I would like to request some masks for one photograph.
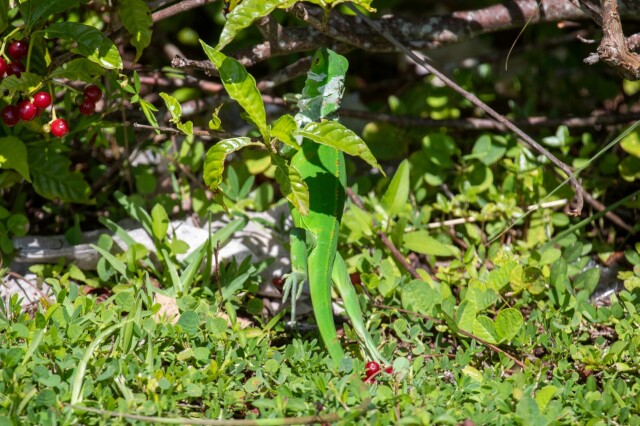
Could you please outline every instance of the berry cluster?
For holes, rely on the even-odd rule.
[[[381,369],[380,365],[374,361],[369,361],[365,366],[365,377],[363,381],[368,384],[374,384],[376,380],[376,376],[380,373]],[[393,374],[393,369],[390,365],[383,370],[388,374]]]
[[[22,100],[16,105],[9,105],[4,107],[1,114],[3,122],[8,126],[15,126],[20,120],[25,121],[32,121],[41,110],[48,107],[51,103],[52,99],[49,93],[42,91],[36,93],[33,97],[33,101],[27,100]]]
[[[8,45],[8,53],[14,61],[7,63],[4,58],[0,58],[0,78],[3,78],[6,74],[7,76],[14,75],[18,78],[20,78],[22,72],[25,71],[25,66],[19,61],[23,58],[27,56],[29,46],[27,40],[15,40]]]
[[[102,97],[102,91],[96,84],[92,84],[85,87],[84,91],[84,95],[79,106],[79,111],[84,115],[92,115],[95,111],[96,104]]]
[[[5,125],[12,127],[17,125],[21,121],[31,121],[44,109],[50,106],[52,102],[52,98],[50,94],[41,90],[34,95],[31,100],[26,99],[21,101],[16,105],[9,105],[4,107],[0,113],[0,117]],[[8,64],[5,59],[0,57],[0,80],[6,75],[16,75],[17,79],[21,77],[21,72],[25,71],[25,66],[19,61],[28,55],[29,49],[29,43],[25,40],[14,40],[8,45],[7,50],[8,54],[13,61]],[[95,112],[96,104],[102,97],[102,91],[96,84],[91,84],[84,87],[83,96],[79,99],[78,106],[79,112],[84,115],[91,115]],[[54,110],[53,117],[55,118],[44,127],[46,132],[50,131],[55,137],[64,137],[69,131],[69,127],[67,121],[62,118],[56,118]]]

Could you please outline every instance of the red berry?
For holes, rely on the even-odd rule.
[[[19,111],[18,107],[13,105],[9,105],[3,108],[1,115],[3,122],[8,126],[15,126],[20,121]]]
[[[92,84],[85,87],[84,92],[85,98],[94,102],[94,103],[101,99],[102,97],[102,91],[97,85],[93,84]]]
[[[0,58],[0,78],[1,78],[5,75],[7,68],[7,63],[4,58]]]
[[[7,69],[6,72],[7,76],[14,75],[18,78],[22,77],[21,76],[21,72],[25,71],[25,67],[22,63],[18,62],[12,62],[7,65]]]
[[[28,55],[28,48],[29,46],[27,40],[15,40],[9,44],[8,52],[11,57],[15,59],[20,59]]]
[[[18,103],[19,115],[20,119],[26,121],[30,121],[34,119],[38,111],[37,107],[31,102],[27,100],[24,100]]]
[[[368,378],[363,379],[363,382],[367,384],[375,384],[376,382],[375,378],[371,377],[366,377]]]
[[[365,366],[365,372],[367,377],[369,377],[375,374],[379,371],[380,371],[380,366],[377,362],[373,361],[369,361]]]
[[[393,372],[393,367],[391,366],[387,366],[389,367],[386,367],[384,371],[388,374],[392,374]]]
[[[50,105],[52,100],[51,96],[48,92],[40,91],[42,92],[37,92],[33,97],[33,104],[37,107],[42,109],[46,108]]]
[[[51,129],[51,133],[55,136],[59,138],[63,137],[64,136],[69,132],[69,127],[65,119],[60,118],[55,120],[50,123]]]
[[[85,98],[81,104],[79,106],[79,111],[84,115],[92,115],[95,111],[95,103],[91,100],[87,98]]]

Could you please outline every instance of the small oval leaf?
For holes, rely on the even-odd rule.
[[[524,322],[523,317],[519,310],[512,308],[508,308],[499,312],[496,318],[495,323],[496,332],[501,341],[511,341],[518,333]]]

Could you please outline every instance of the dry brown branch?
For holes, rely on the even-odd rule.
[[[603,62],[612,67],[623,77],[632,80],[637,80],[640,76],[640,56],[631,52],[628,46],[627,41],[623,33],[618,7],[617,0],[601,0],[602,9],[601,13],[602,23],[603,37],[597,51],[598,56]]]

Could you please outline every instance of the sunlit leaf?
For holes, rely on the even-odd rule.
[[[328,120],[320,122],[312,122],[306,125],[303,129],[295,132],[300,136],[310,139],[317,143],[333,147],[349,155],[359,157],[372,166],[380,170],[384,176],[384,172],[364,141],[355,133],[337,121]]]

